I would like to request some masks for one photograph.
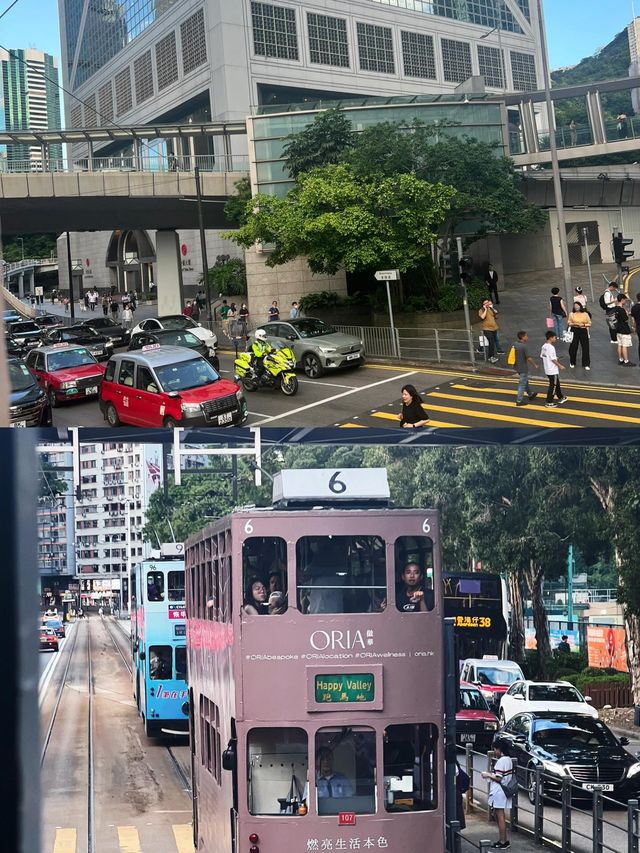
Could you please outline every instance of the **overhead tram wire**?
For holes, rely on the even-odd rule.
[[[18,0],[13,0],[13,1],[0,15],[0,19],[1,19],[20,1]]]

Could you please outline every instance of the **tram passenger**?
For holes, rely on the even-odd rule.
[[[251,615],[269,615],[269,605],[267,601],[267,589],[264,583],[258,576],[250,578],[247,598],[244,607],[244,612]]]
[[[334,771],[333,766],[334,759],[332,750],[327,747],[321,747],[316,754],[316,789],[318,798],[325,798],[329,797],[336,798],[350,797],[354,796],[354,787],[352,783],[345,775],[338,771]]]
[[[172,656],[171,647],[158,646],[149,648],[149,672],[150,678],[154,680],[169,679],[172,677]]]
[[[286,600],[283,591],[274,591],[269,594],[268,605],[268,611],[269,615],[282,615],[286,610]]]
[[[397,609],[403,612],[424,612],[433,608],[433,590],[424,590],[424,577],[421,567],[415,562],[408,562],[403,569],[401,576],[401,585],[397,588],[396,601]]]
[[[276,569],[270,571],[268,579],[269,587],[269,593],[282,592],[283,588],[282,575],[280,570]]]

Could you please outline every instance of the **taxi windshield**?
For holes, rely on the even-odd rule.
[[[519,671],[497,667],[484,667],[478,668],[478,681],[482,684],[492,686],[503,686],[511,684],[522,677]]]
[[[218,374],[204,358],[196,358],[188,361],[182,361],[175,364],[156,367],[155,372],[163,391],[167,392],[188,390],[201,387],[215,382],[220,378]]]
[[[96,359],[85,349],[76,348],[68,350],[53,353],[48,356],[47,369],[50,372],[72,368],[92,364],[96,364]]]
[[[34,378],[28,369],[25,365],[14,361],[9,361],[9,373],[10,383],[12,391],[23,391],[34,385]]]

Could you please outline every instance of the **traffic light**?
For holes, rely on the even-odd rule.
[[[614,259],[617,264],[624,264],[628,258],[633,257],[635,251],[624,248],[633,243],[633,239],[625,239],[622,234],[622,232],[614,232],[612,236],[613,238],[613,251]]]
[[[459,267],[460,277],[462,282],[466,283],[470,281],[472,277],[473,267],[473,259],[468,256],[462,256],[459,260]]]

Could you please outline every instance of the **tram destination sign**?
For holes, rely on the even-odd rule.
[[[372,702],[375,698],[375,679],[373,673],[341,674],[315,674],[315,701],[324,704],[354,703],[361,702]]]

